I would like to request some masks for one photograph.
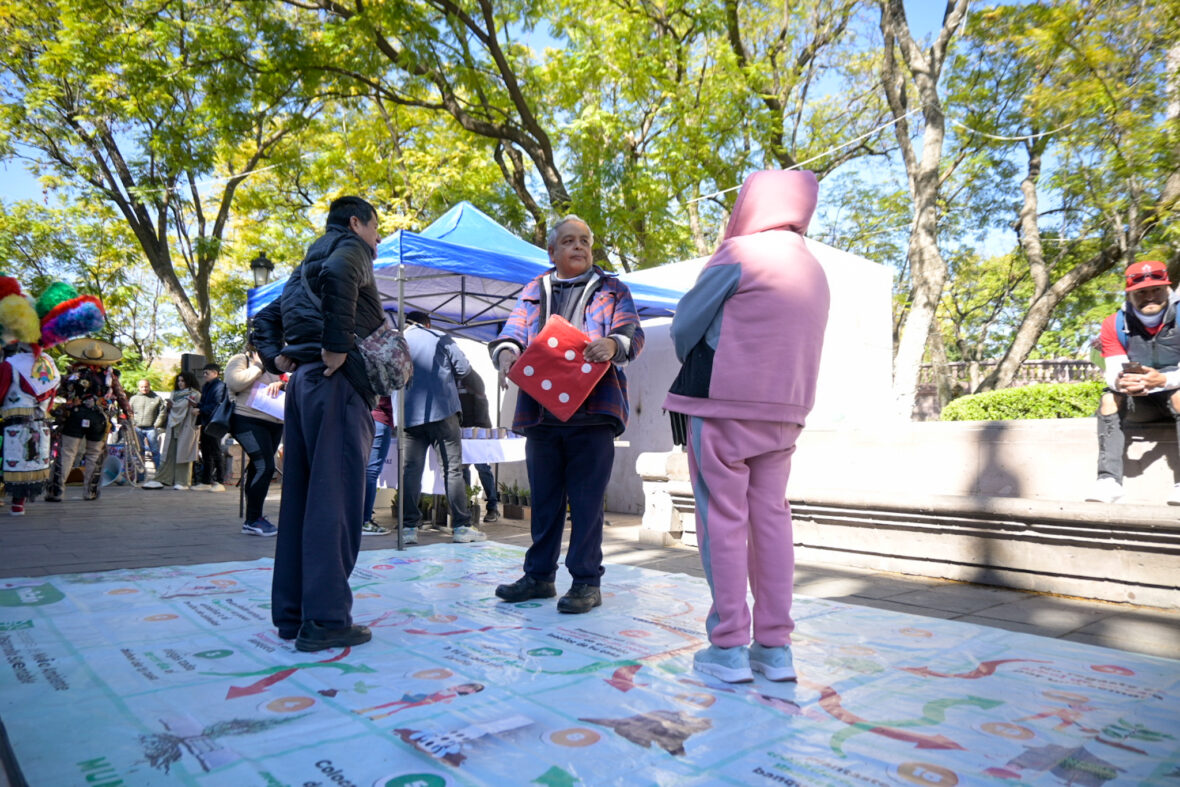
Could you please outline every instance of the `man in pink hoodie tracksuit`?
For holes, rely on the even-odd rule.
[[[814,401],[816,381],[829,307],[829,290],[823,270],[802,240],[817,203],[818,184],[812,172],[764,171],[751,175],[740,189],[722,244],[703,269],[695,285],[680,302],[671,329],[676,352],[683,365],[663,407],[683,416],[696,506],[700,555],[714,600],[705,623],[711,646],[694,654],[695,670],[731,682],[751,681],[753,669],[775,681],[795,678],[789,645],[794,624],[790,615],[794,564],[791,514],[785,498],[793,449]],[[754,594],[753,644],[749,649],[751,617],[747,602],[747,580]]]

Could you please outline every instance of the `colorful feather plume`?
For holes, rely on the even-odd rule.
[[[26,296],[17,294],[10,294],[0,299],[0,325],[18,341],[28,343],[37,343],[41,336],[41,326],[36,313],[34,302]]]
[[[0,275],[0,299],[13,295],[18,295],[22,293],[21,285],[15,278],[4,275]]]
[[[73,286],[63,281],[54,281],[37,299],[36,305],[38,317],[43,319],[58,305],[78,297],[78,292]]]
[[[105,321],[105,317],[101,302],[96,296],[81,296],[60,304],[52,309],[41,321],[41,345],[46,348],[54,346],[70,339],[88,335],[101,329]]]

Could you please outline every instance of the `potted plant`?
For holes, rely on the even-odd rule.
[[[477,485],[468,485],[466,488],[466,501],[471,520],[471,526],[476,527],[479,523],[481,515],[481,511],[478,498],[481,491],[481,487]]]

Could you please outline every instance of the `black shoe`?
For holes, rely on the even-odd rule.
[[[486,512],[483,519],[484,523],[491,523],[496,522],[499,518],[499,514],[497,508],[491,506]]]
[[[529,575],[524,575],[521,579],[509,584],[499,585],[495,591],[495,595],[505,601],[513,603],[539,598],[553,598],[556,594],[555,583],[540,581]]]
[[[332,648],[337,648],[353,646],[371,641],[371,630],[365,626],[355,625],[343,628],[330,629],[312,621],[305,621],[300,628],[296,640],[296,650],[304,652],[312,652]]]
[[[557,603],[557,610],[562,613],[579,614],[587,612],[595,607],[600,606],[602,602],[600,588],[582,583],[574,583],[570,589]]]
[[[288,641],[297,639],[299,631],[298,627],[291,628],[285,627],[277,627],[278,635],[280,639]]]

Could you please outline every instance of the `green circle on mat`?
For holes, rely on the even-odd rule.
[[[515,605],[518,608],[535,608],[543,605],[539,602],[523,602]]]
[[[527,651],[528,655],[535,656],[559,656],[563,653],[562,649],[547,647],[531,649]]]
[[[216,650],[209,650],[200,652],[193,654],[197,657],[209,659],[217,659],[226,657],[232,655],[234,651],[226,649],[218,649]]]
[[[445,787],[446,781],[444,778],[435,774],[423,773],[418,774],[405,774],[400,776],[394,777],[383,783],[383,787]]]

